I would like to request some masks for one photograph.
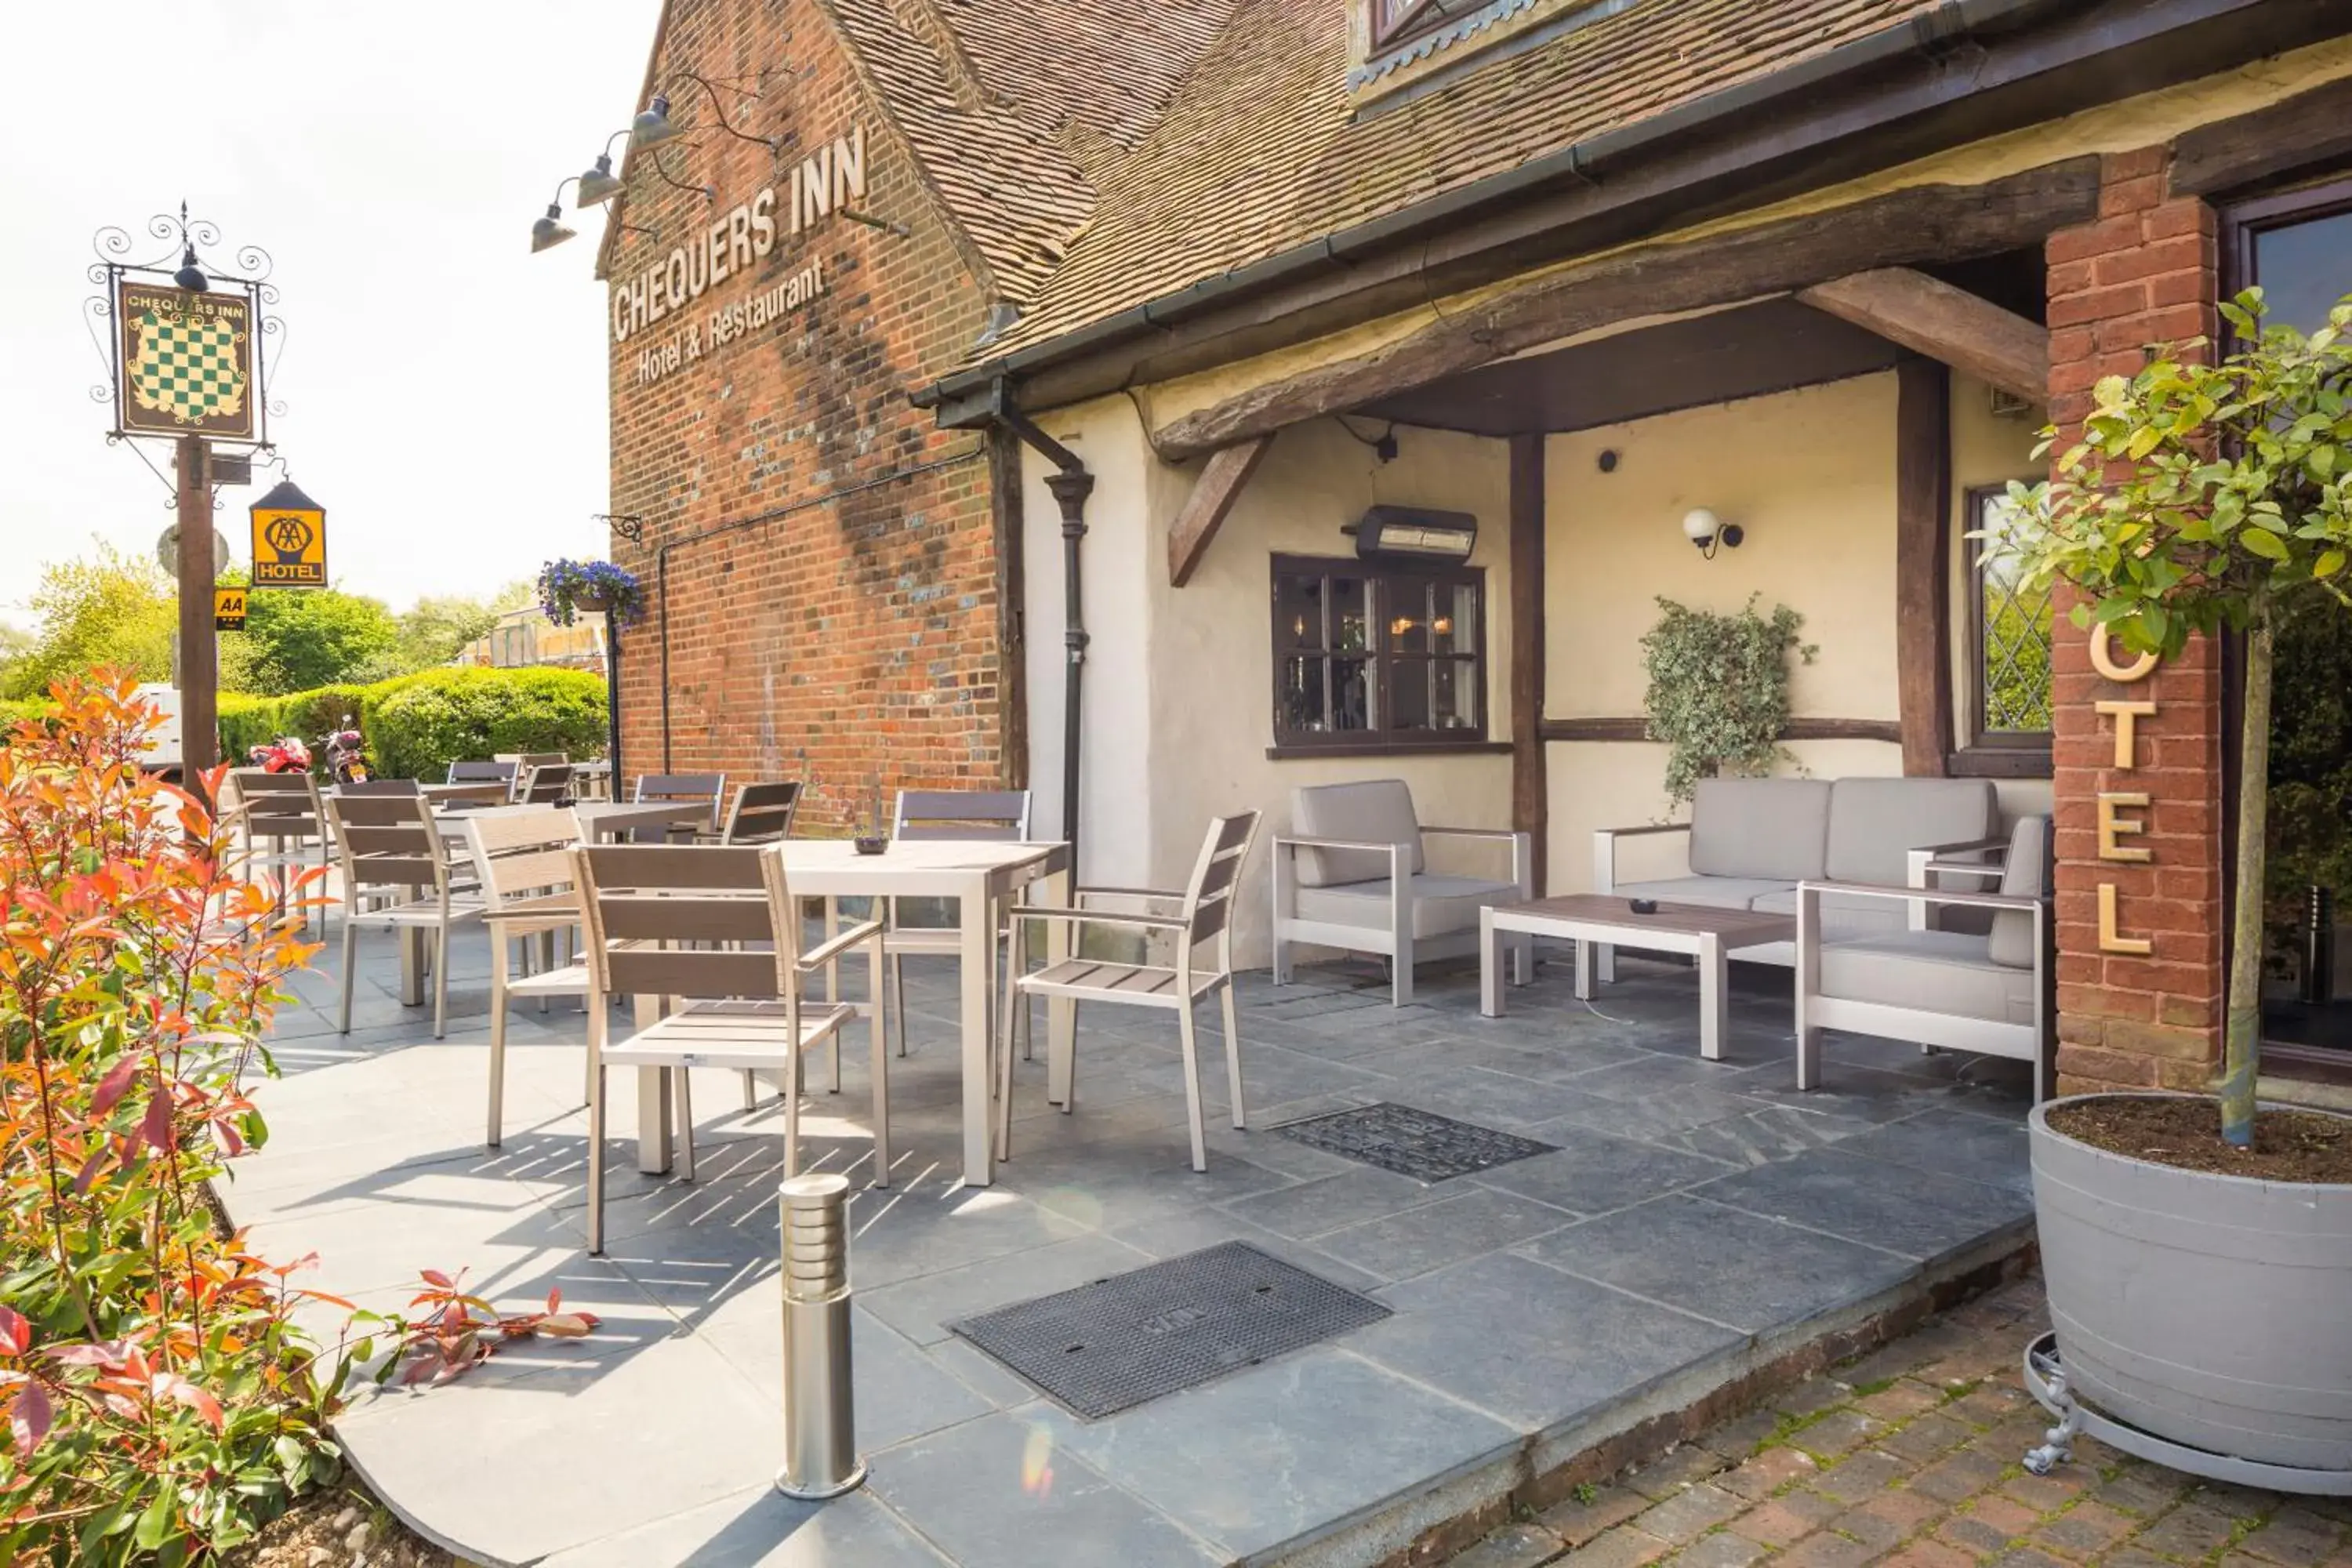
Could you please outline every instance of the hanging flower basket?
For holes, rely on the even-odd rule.
[[[563,559],[544,565],[536,582],[540,605],[553,624],[571,626],[581,614],[609,614],[625,625],[642,620],[646,607],[645,592],[637,578],[625,569],[602,560],[583,563]]]

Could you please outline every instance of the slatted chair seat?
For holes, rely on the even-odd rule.
[[[1255,836],[1259,815],[1253,811],[1212,821],[1187,889],[1181,895],[1128,889],[1079,889],[1070,909],[1016,906],[1013,910],[1011,973],[998,1039],[999,1157],[1011,1159],[1014,1014],[1027,1011],[1021,999],[1034,995],[1163,1008],[1177,1013],[1194,1171],[1206,1171],[1205,1130],[1198,1072],[1194,1007],[1213,993],[1221,999],[1233,1126],[1245,1128],[1244,1097],[1233,985],[1231,902]],[[1045,921],[1104,927],[1148,938],[1173,939],[1173,965],[1070,957],[1027,973],[1025,952],[1030,927]],[[1174,907],[1173,914],[1121,913],[1092,906],[1105,897]],[[1076,1037],[1062,1073],[1065,1114],[1076,1110]],[[1208,963],[1200,962],[1198,949],[1213,940],[1215,949]]]
[[[781,1076],[785,1107],[785,1175],[798,1172],[802,1058],[809,1050],[837,1042],[842,1030],[861,1013],[869,1020],[875,1185],[889,1185],[887,1016],[879,1001],[884,973],[880,921],[866,921],[803,952],[798,946],[800,917],[787,881],[782,845],[754,846],[583,845],[571,852],[587,932],[586,957],[593,995],[677,998],[689,1005],[646,1025],[627,1040],[608,1047],[599,1027],[591,1030],[589,1197],[590,1252],[602,1253],[606,1068],[619,1064],[667,1071],[678,1123],[680,1175],[691,1181],[695,1163],[688,1069],[699,1067]],[[808,978],[862,947],[868,954],[870,1004],[805,1001]]]
[[[1172,1008],[1183,1005],[1184,992],[1179,973],[1173,966],[1126,963],[1073,958],[1034,972],[1026,978],[1025,986],[1031,993],[1085,1000],[1105,1000]],[[1205,972],[1192,977],[1192,994],[1195,1001],[1215,990],[1220,983],[1216,974]]]

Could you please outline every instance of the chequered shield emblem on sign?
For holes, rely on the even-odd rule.
[[[247,389],[237,350],[245,333],[228,320],[191,313],[184,315],[150,308],[137,317],[134,351],[128,379],[131,394],[140,407],[170,416],[177,423],[193,424],[210,418],[232,418],[242,411]]]

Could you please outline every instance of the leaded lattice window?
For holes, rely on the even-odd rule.
[[[2002,548],[2029,521],[2002,486],[1970,492],[1970,526],[1979,552],[1973,573],[1972,649],[1976,669],[1975,739],[1978,745],[2045,743],[2051,731],[2053,605],[2049,585],[2025,585],[2016,558]]]

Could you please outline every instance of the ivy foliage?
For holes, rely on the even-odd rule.
[[[1818,649],[1798,638],[1803,617],[1785,605],[1776,606],[1769,617],[1759,614],[1755,594],[1737,615],[1695,609],[1660,596],[1661,620],[1641,639],[1649,682],[1645,701],[1650,738],[1669,745],[1665,783],[1670,800],[1677,805],[1693,798],[1698,780],[1719,775],[1763,775],[1789,755],[1779,741],[1790,715],[1790,655],[1811,664]]]

